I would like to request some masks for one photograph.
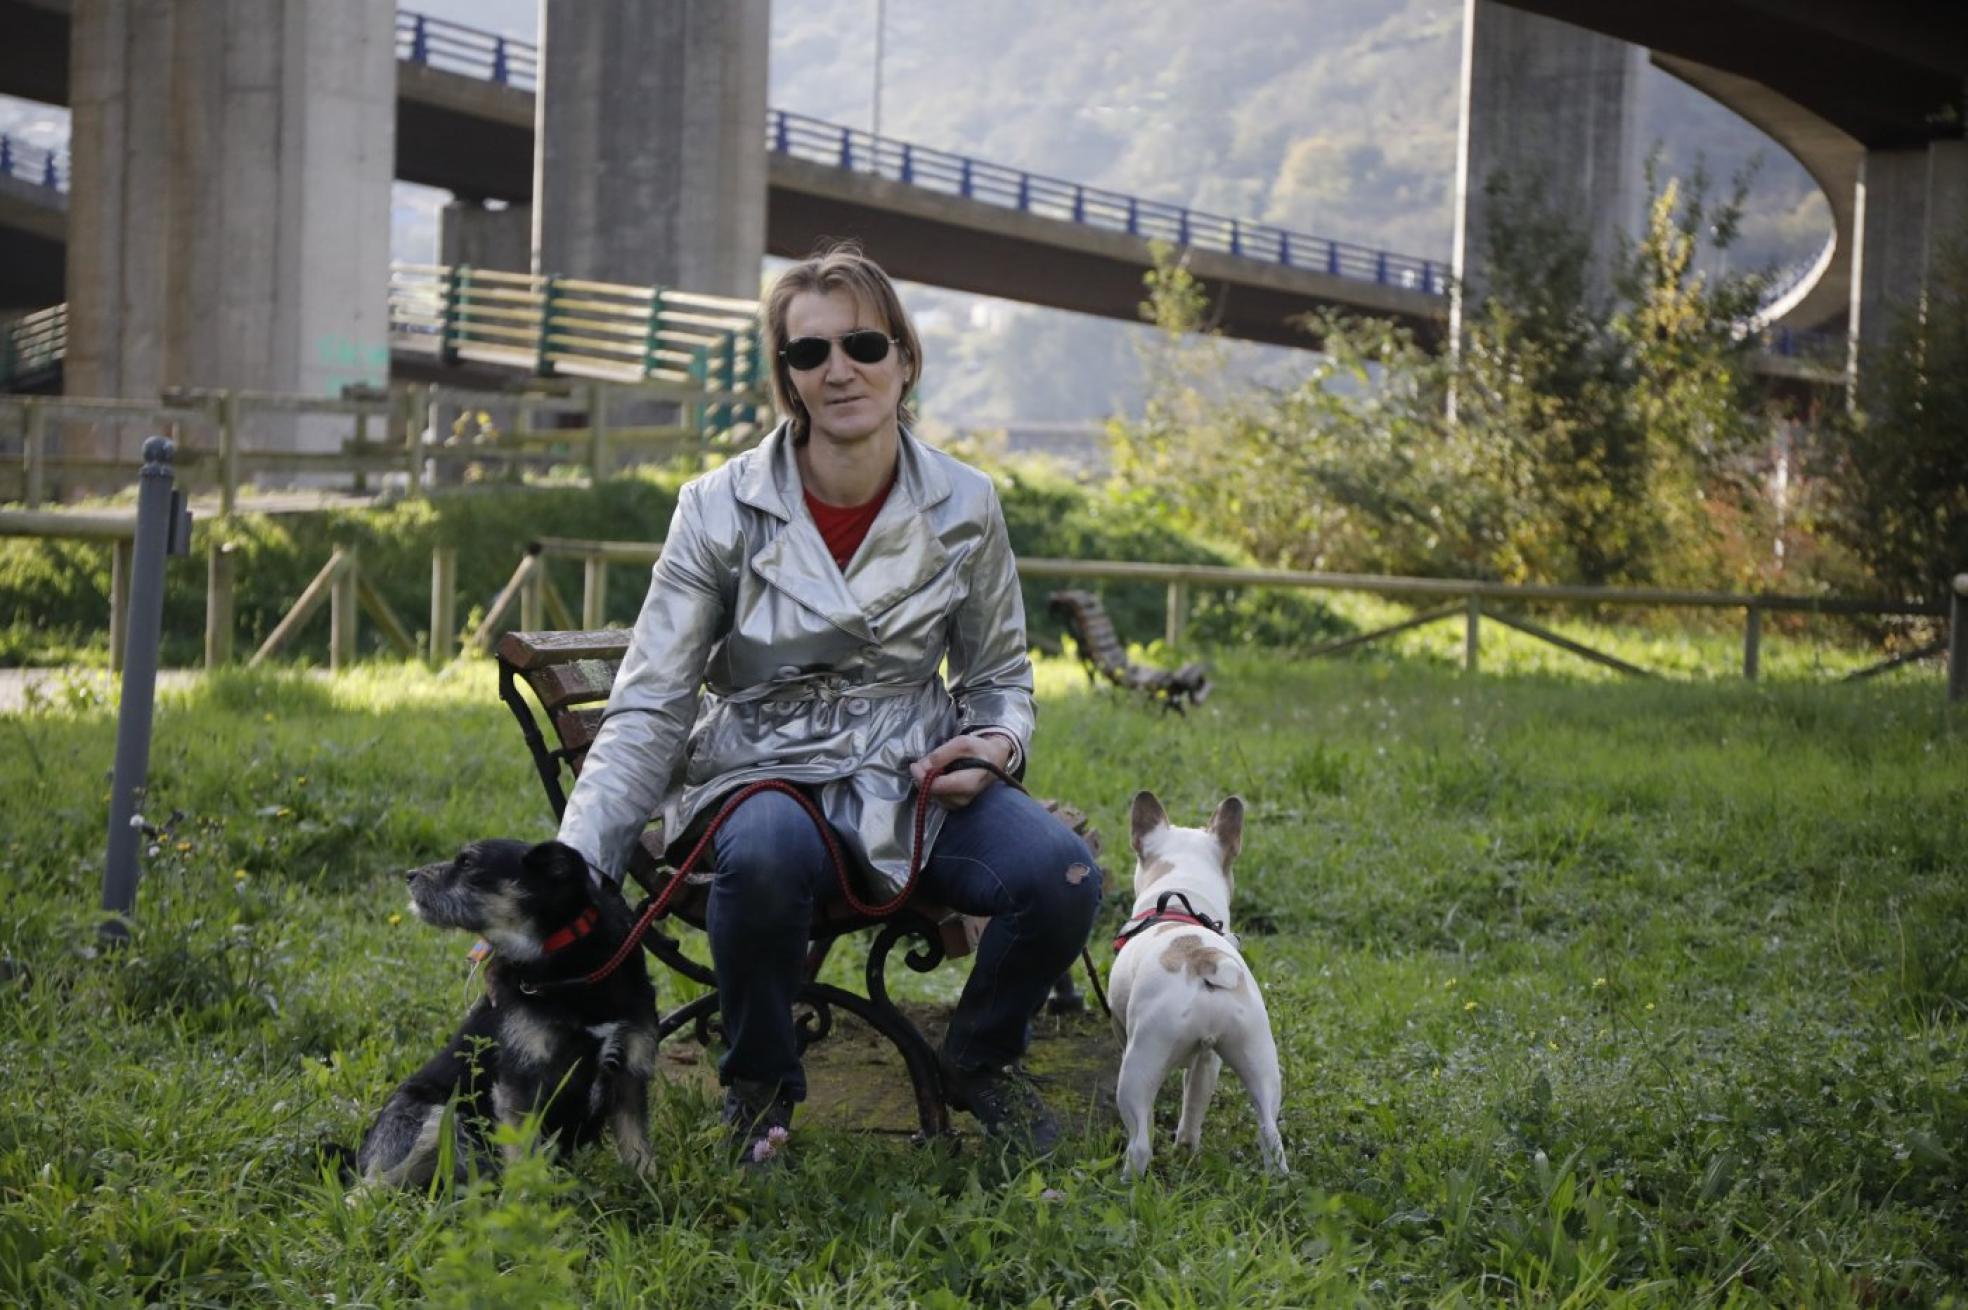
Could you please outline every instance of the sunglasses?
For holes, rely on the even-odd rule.
[[[862,329],[849,332],[835,338],[812,336],[798,338],[788,341],[779,354],[793,370],[808,371],[825,363],[830,355],[833,342],[837,340],[850,360],[863,364],[876,364],[887,358],[891,345],[898,344],[894,338],[878,330]]]

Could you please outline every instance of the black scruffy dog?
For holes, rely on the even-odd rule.
[[[411,870],[407,875],[413,912],[426,923],[474,932],[489,944],[486,994],[475,1003],[447,1047],[394,1091],[358,1149],[355,1172],[365,1184],[426,1185],[437,1167],[445,1110],[458,1098],[453,1156],[460,1179],[473,1158],[490,1165],[488,1143],[493,1124],[517,1122],[544,1106],[542,1131],[563,1153],[611,1129],[620,1158],[641,1172],[648,1165],[647,1095],[657,1050],[655,996],[641,948],[600,983],[553,986],[591,974],[612,956],[632,927],[632,913],[612,888],[597,889],[580,854],[561,843],[488,840],[469,844],[452,861]]]

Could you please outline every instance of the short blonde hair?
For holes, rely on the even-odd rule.
[[[854,241],[826,242],[809,257],[786,268],[776,280],[761,307],[761,335],[771,363],[771,386],[775,407],[791,421],[795,441],[806,440],[809,419],[793,385],[790,369],[780,352],[787,343],[786,316],[792,299],[809,291],[824,294],[843,289],[881,315],[887,333],[896,340],[903,355],[904,383],[897,409],[897,420],[907,427],[915,421],[908,400],[920,381],[922,362],[920,340],[889,277]]]

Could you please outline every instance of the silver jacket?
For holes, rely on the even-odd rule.
[[[789,428],[782,423],[756,448],[684,487],[598,732],[562,819],[558,835],[618,882],[634,844],[653,815],[671,844],[732,789],[766,777],[816,785],[822,809],[862,865],[892,892],[907,878],[915,804],[909,763],[962,731],[989,725],[1007,729],[1025,752],[1034,720],[1022,601],[997,492],[988,477],[902,432],[896,485],[845,572],[837,568],[805,503]],[[930,807],[924,853],[942,824],[943,810]]]

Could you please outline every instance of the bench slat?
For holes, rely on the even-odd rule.
[[[525,671],[526,682],[550,714],[570,706],[606,700],[614,682],[619,665],[616,659],[578,658]]]
[[[569,752],[568,763],[572,772],[578,777],[582,764],[604,717],[605,708],[599,704],[555,711],[551,716],[555,731],[563,747]]]
[[[515,669],[528,672],[540,668],[578,659],[620,659],[626,652],[631,634],[628,629],[604,629],[589,631],[513,631],[502,636],[498,648],[498,655]]]

